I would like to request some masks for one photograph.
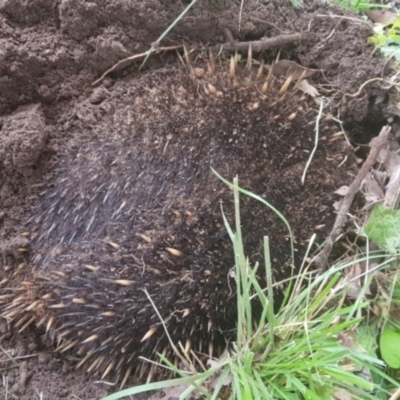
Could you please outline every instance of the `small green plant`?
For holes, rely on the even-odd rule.
[[[333,0],[332,3],[336,5],[338,5],[343,8],[350,9],[357,11],[368,10],[372,8],[385,8],[388,6],[383,6],[376,3],[370,0]]]
[[[400,15],[398,15],[396,19],[387,24],[377,24],[374,28],[374,35],[369,38],[368,41],[376,46],[386,57],[393,54],[396,59],[400,61]]]
[[[365,232],[369,238],[379,246],[383,250],[390,254],[396,254],[400,252],[400,210],[395,210],[378,204],[374,208],[371,213],[365,228]]]

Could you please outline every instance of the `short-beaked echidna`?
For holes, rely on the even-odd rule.
[[[298,255],[317,225],[325,235],[333,222],[332,191],[347,181],[346,166],[342,161],[340,140],[328,140],[337,128],[325,116],[320,121],[319,146],[313,157],[304,186],[301,177],[314,144],[315,103],[296,90],[280,90],[282,85],[255,66],[251,72],[232,61],[230,69],[215,66],[212,60],[189,68],[171,67],[115,83],[108,96],[93,112],[94,120],[90,130],[87,117],[85,128],[66,139],[54,168],[45,179],[45,185],[33,207],[29,223],[31,234],[31,269],[26,268],[14,275],[18,285],[8,289],[13,295],[4,306],[3,314],[21,330],[33,322],[41,326],[58,341],[58,351],[75,351],[88,371],[100,373],[103,378],[113,372],[123,381],[132,371],[147,370],[148,364],[139,362],[138,356],[154,359],[156,351],[174,357],[163,326],[144,290],[148,293],[161,316],[173,341],[198,352],[215,355],[234,337],[237,317],[233,250],[222,219],[222,209],[231,223],[233,212],[233,192],[212,173],[211,167],[229,181],[238,174],[240,185],[266,199],[286,216],[294,231]],[[263,262],[263,235],[269,235],[271,242],[272,263],[276,281],[291,275],[290,248],[286,227],[277,216],[255,200],[241,196],[241,216],[245,250],[251,263]]]

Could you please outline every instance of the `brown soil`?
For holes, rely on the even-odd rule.
[[[24,232],[31,228],[30,218],[38,215],[37,204],[45,183],[62,178],[69,167],[79,172],[69,185],[79,184],[79,177],[84,179],[85,165],[75,161],[73,154],[80,150],[85,160],[94,163],[93,153],[106,142],[127,146],[138,143],[140,137],[130,133],[140,129],[129,121],[133,114],[141,129],[151,133],[147,139],[154,139],[158,129],[172,134],[165,144],[161,138],[162,149],[167,145],[174,151],[178,151],[172,138],[184,128],[202,132],[204,121],[213,121],[207,132],[223,129],[216,123],[236,124],[245,131],[262,133],[261,119],[254,115],[241,118],[243,109],[257,101],[255,94],[246,98],[247,103],[234,106],[239,117],[234,117],[228,100],[202,103],[201,96],[180,109],[182,101],[176,94],[184,95],[178,84],[190,92],[192,81],[178,63],[175,52],[152,57],[145,70],[139,73],[135,64],[113,73],[94,89],[91,85],[104,71],[122,58],[145,51],[183,9],[180,1],[84,0],[3,0],[0,6],[0,248],[4,254],[0,273],[1,295],[9,295],[9,283],[32,266],[26,252],[29,242]],[[213,44],[225,42],[227,29],[239,40],[254,40],[279,34],[311,31],[317,34],[303,42],[281,48],[280,58],[293,60],[306,67],[325,70],[314,81],[333,93],[327,109],[351,126],[364,126],[373,116],[377,127],[384,119],[386,92],[376,84],[368,85],[358,97],[344,97],[344,93],[354,93],[369,79],[382,76],[384,64],[366,43],[371,30],[368,24],[347,19],[326,17],[332,10],[336,16],[343,15],[342,11],[313,5],[299,11],[279,0],[260,2],[246,1],[238,30],[239,3],[209,0],[200,2],[168,37],[164,44],[179,44],[183,39],[191,44]],[[266,197],[273,196],[273,203],[284,211],[295,210],[294,203],[302,206],[289,216],[297,228],[296,234],[300,241],[307,238],[315,225],[326,224],[320,238],[329,231],[333,219],[331,191],[350,180],[345,171],[337,171],[331,156],[344,152],[341,147],[322,145],[315,162],[322,167],[310,171],[310,186],[305,189],[297,183],[307,157],[291,150],[288,143],[307,152],[312,148],[312,139],[304,129],[317,115],[303,111],[296,117],[304,119],[292,128],[303,137],[270,138],[272,164],[262,163],[270,179],[270,188],[280,188],[275,192],[261,191],[264,178],[244,180],[248,187]],[[75,354],[60,356],[40,329],[29,328],[20,334],[3,322],[0,330],[3,353],[0,360],[4,381],[0,396],[9,399],[99,399],[116,388],[74,369]],[[214,147],[207,142],[197,144],[208,150],[200,154],[204,163],[211,162],[213,148],[227,149],[226,162],[236,163],[228,144],[216,141]],[[266,102],[271,108],[261,114],[270,119],[280,113],[287,118],[298,99],[292,98],[288,106]],[[246,144],[256,160],[260,141]],[[258,162],[247,165],[249,177],[256,175]],[[277,55],[278,49],[263,55],[268,63]],[[275,131],[279,121],[271,120],[271,131]],[[77,246],[73,250],[85,254],[86,248]],[[145,149],[139,161],[149,166],[149,161],[143,156]],[[334,128],[328,124],[325,133],[328,137]],[[174,183],[176,193],[182,182],[177,179]],[[198,173],[204,173],[199,162],[195,167]],[[151,197],[142,197],[141,202],[151,203]],[[237,155],[248,161],[251,154]],[[282,232],[274,231],[277,243]],[[283,242],[279,250],[284,253],[287,248]],[[170,168],[162,163],[153,168]],[[197,136],[191,136],[187,143],[193,143]],[[281,132],[286,135],[290,132],[286,126]],[[222,165],[222,173],[232,173]],[[50,208],[50,201],[41,205]],[[154,233],[155,228],[151,226],[147,230]],[[173,234],[183,231],[179,226]],[[169,221],[156,222],[159,226]],[[304,109],[312,104],[304,103]]]

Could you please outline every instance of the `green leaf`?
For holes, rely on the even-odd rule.
[[[369,38],[368,41],[368,42],[373,44],[376,46],[381,48],[387,45],[387,39],[385,35],[381,34],[375,34],[375,35]]]
[[[376,205],[371,213],[365,229],[365,234],[382,249],[390,253],[398,253],[400,250],[400,210],[394,210],[380,205]]]
[[[382,357],[388,366],[395,369],[400,369],[400,332],[398,332],[388,328],[385,328],[382,333],[380,339],[380,348]]]
[[[387,58],[391,56],[392,55],[394,56],[396,60],[400,61],[400,46],[384,46],[380,48],[380,50],[384,56],[385,57]]]

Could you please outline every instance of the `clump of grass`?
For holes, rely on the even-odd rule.
[[[195,392],[201,393],[207,399],[218,399],[223,391],[226,399],[280,399],[287,400],[300,399],[321,400],[334,399],[341,395],[348,399],[366,399],[389,398],[389,388],[398,388],[399,384],[383,372],[386,365],[374,353],[369,352],[362,346],[355,347],[343,344],[345,335],[355,333],[363,320],[362,313],[370,304],[362,299],[364,291],[360,291],[360,298],[350,305],[346,305],[348,282],[341,272],[351,264],[345,262],[322,273],[315,274],[304,262],[298,274],[290,278],[285,300],[278,312],[274,313],[274,287],[269,252],[269,237],[264,237],[265,273],[267,280],[266,290],[261,287],[256,276],[260,265],[250,266],[244,252],[240,220],[239,197],[240,192],[258,199],[270,208],[268,203],[254,195],[239,188],[237,178],[232,185],[235,202],[235,231],[224,216],[224,221],[234,247],[236,274],[238,314],[236,343],[220,359],[211,361],[211,369],[193,374],[178,369],[166,359],[160,356],[165,365],[176,372],[179,378],[128,389],[106,397],[102,400],[114,400],[146,391],[184,385],[180,399],[185,399]],[[255,299],[263,305],[262,315],[255,325],[251,304]],[[281,214],[282,221],[289,226]]]
[[[390,6],[385,5],[377,4],[371,0],[332,0],[331,3],[339,6],[343,8],[350,9],[357,11],[362,11],[369,10],[373,8],[381,8],[379,9],[385,8],[389,8]]]

